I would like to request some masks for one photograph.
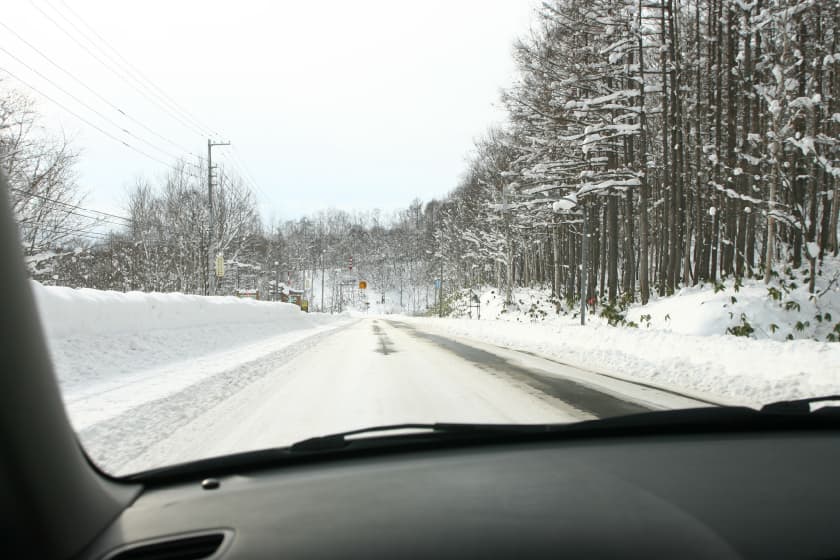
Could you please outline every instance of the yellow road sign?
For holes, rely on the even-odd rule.
[[[363,290],[367,288],[367,285],[366,281],[360,281],[359,284],[359,289]]]

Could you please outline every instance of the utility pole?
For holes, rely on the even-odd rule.
[[[325,258],[324,258],[326,249],[322,249],[321,258],[321,270],[322,274],[321,283],[321,312],[324,313],[324,298],[325,276]]]
[[[213,198],[213,179],[212,148],[215,146],[225,146],[230,145],[230,142],[214,142],[208,138],[208,210],[209,214],[208,221],[208,282],[207,295],[215,295],[215,265],[214,236],[214,221]]]

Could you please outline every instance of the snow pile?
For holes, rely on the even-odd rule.
[[[683,289],[676,295],[652,300],[647,305],[633,304],[628,309],[599,307],[589,314],[586,327],[580,327],[577,307],[556,300],[548,289],[514,289],[510,305],[504,305],[505,294],[489,287],[475,292],[464,290],[448,301],[449,320],[417,319],[443,333],[481,340],[492,344],[537,353],[579,367],[650,382],[665,387],[702,393],[712,400],[753,405],[778,400],[840,393],[840,337],[840,261],[827,258],[816,279],[816,295],[808,292],[808,268],[784,271],[768,285],[758,279],[737,284],[733,281]],[[467,305],[472,293],[478,293],[481,303],[481,321],[475,321],[476,312]]]
[[[48,336],[52,338],[81,335],[95,336],[122,333],[143,333],[163,329],[180,329],[218,325],[244,325],[256,323],[276,323],[289,330],[316,325],[323,321],[323,316],[303,313],[298,306],[287,303],[257,301],[252,299],[231,297],[206,297],[197,295],[104,291],[84,288],[46,287],[32,282]]]
[[[273,353],[311,336],[347,322],[347,315],[304,313],[296,305],[236,298],[131,292],[127,293],[59,287],[45,287],[33,281],[32,285],[58,379],[72,420],[78,430],[173,392],[190,386],[243,362]]]
[[[610,309],[604,302],[588,311],[588,322],[698,336],[719,335],[734,335],[763,340],[791,341],[795,340],[840,341],[840,258],[827,257],[817,273],[814,295],[808,289],[809,272],[807,266],[799,270],[787,269],[766,285],[761,279],[749,279],[738,282],[731,280],[714,284],[707,283],[681,289],[676,295],[658,298],[654,293],[648,304],[634,303],[625,309],[620,303]],[[559,302],[549,288],[517,288],[512,291],[511,303],[506,306],[504,291],[487,287],[475,290],[463,289],[444,301],[444,315],[453,318],[477,318],[476,308],[469,303],[474,294],[480,298],[480,316],[482,320],[497,320],[519,323],[574,324],[578,319],[579,308],[577,302]]]
[[[597,320],[582,328],[577,320],[567,317],[537,324],[527,322],[459,319],[405,318],[446,335],[476,339],[503,347],[536,353],[577,367],[646,382],[681,392],[689,391],[723,404],[742,404],[755,406],[778,400],[840,393],[840,344],[807,340],[783,342],[722,335],[696,336],[663,331],[609,326]]]
[[[837,259],[826,259],[823,269],[818,275],[815,284],[815,295],[808,292],[808,268],[798,271],[789,269],[769,284],[755,278],[738,285],[732,280],[714,286],[709,284],[683,289],[674,296],[651,301],[646,306],[636,305],[627,310],[625,319],[641,328],[692,335],[737,334],[757,339],[787,340],[810,339],[818,341],[840,340],[840,266]]]

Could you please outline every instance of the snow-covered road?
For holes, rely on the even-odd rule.
[[[194,382],[174,384],[171,393],[162,394],[160,376],[128,377],[133,386],[122,391],[143,391],[143,379],[157,388],[153,399],[81,428],[80,438],[93,459],[111,473],[126,474],[164,465],[242,451],[286,445],[307,437],[375,425],[410,422],[463,422],[530,423],[567,422],[657,408],[697,406],[699,402],[536,357],[469,340],[447,337],[416,325],[383,318],[363,319],[297,340],[293,345],[278,343],[278,351],[249,356],[249,348],[226,352],[225,369]],[[72,417],[74,403],[67,401]]]

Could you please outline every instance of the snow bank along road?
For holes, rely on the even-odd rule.
[[[288,445],[303,438],[374,425],[409,422],[475,422],[520,423],[566,422],[664,408],[699,406],[706,402],[578,369],[546,359],[469,340],[444,336],[415,325],[390,319],[370,318],[342,322],[288,345],[274,340],[278,350],[254,356],[247,347],[225,352],[224,368],[189,385],[174,380],[191,373],[170,371],[172,391],[167,394],[159,388],[169,382],[159,376],[129,377],[133,394],[149,390],[154,399],[95,418],[89,413],[74,413],[81,440],[95,462],[113,474],[126,474],[160,466],[241,451]],[[76,402],[66,399],[72,419]]]

